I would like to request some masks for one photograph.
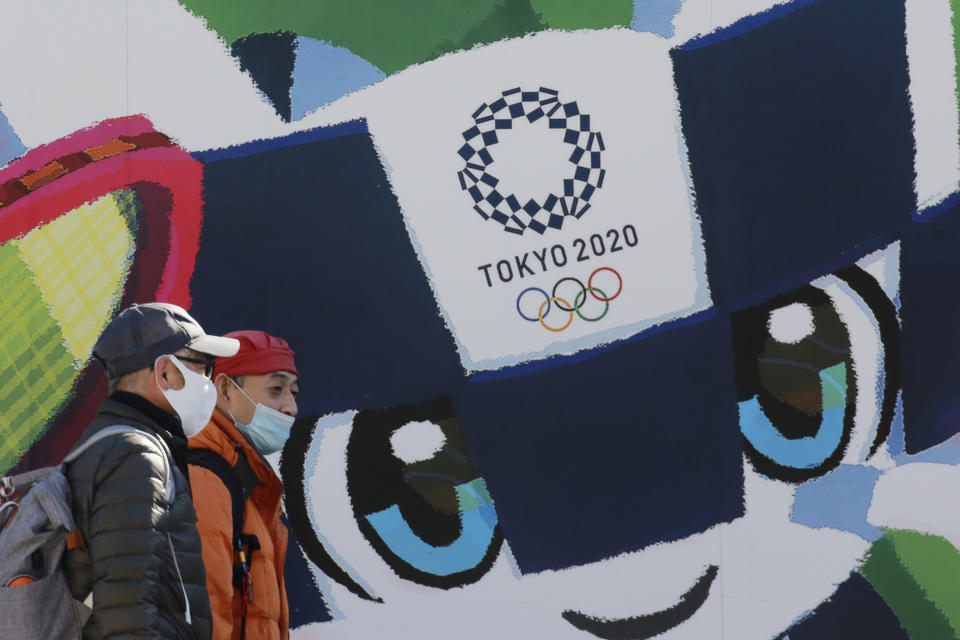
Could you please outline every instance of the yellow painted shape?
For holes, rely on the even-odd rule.
[[[65,346],[73,358],[75,367],[80,370],[88,361],[95,343],[119,303],[135,252],[135,240],[128,221],[136,204],[136,195],[131,189],[113,192],[82,206],[31,232],[18,241],[20,257],[29,269],[53,318],[60,326]]]

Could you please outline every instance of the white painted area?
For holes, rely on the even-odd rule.
[[[857,265],[871,275],[879,284],[891,301],[896,301],[899,295],[900,273],[900,242],[898,241],[882,249],[869,254],[858,261]]]
[[[431,459],[442,449],[446,442],[446,438],[440,426],[432,422],[418,421],[402,425],[391,434],[390,439],[392,451],[395,457],[407,464],[423,461]]]
[[[910,93],[914,119],[916,183],[915,187],[919,209],[934,205],[957,190],[960,183],[960,143],[958,139],[958,119],[955,72],[956,66],[949,0],[906,0],[907,38],[907,52],[910,76]]]
[[[282,120],[262,98],[248,75],[241,72],[224,42],[205,28],[205,24],[172,0],[106,0],[96,3],[67,0],[19,0],[0,3],[0,78],[3,111],[22,142],[28,148],[52,141],[107,118],[142,113],[151,119],[156,127],[190,150],[205,149],[283,132]]]
[[[960,465],[916,462],[904,464],[885,473],[877,482],[867,518],[870,524],[881,527],[913,530],[943,536],[960,550]]]
[[[895,242],[882,249],[869,254],[857,262],[857,265],[873,277],[887,296],[895,306],[899,318],[900,250],[900,242]],[[890,452],[888,445],[885,441],[868,461],[870,466],[883,470],[890,469],[897,465]],[[879,419],[879,404],[874,410]],[[868,453],[869,446],[867,450],[861,449],[861,454]],[[879,389],[877,389],[877,401],[879,402]],[[874,438],[875,433],[869,437]]]
[[[343,570],[372,596],[377,597],[377,591],[353,565],[358,563],[362,566],[378,561],[378,557],[371,547],[365,543],[353,516],[353,511],[347,488],[347,466],[346,449],[356,412],[352,411],[325,416],[318,420],[310,446],[306,452],[304,466],[305,489],[311,509],[307,509],[313,529],[328,552]],[[312,568],[320,586],[328,579],[308,560],[308,565]],[[338,611],[336,602],[327,602],[334,612]]]
[[[801,303],[794,303],[771,311],[768,319],[768,330],[772,338],[782,343],[795,344],[814,333],[815,329],[813,313],[808,305]]]
[[[655,35],[615,29],[598,31],[546,32],[449,55],[401,72],[308,116],[299,124],[303,128],[342,121],[364,114],[390,177],[415,246],[446,321],[456,340],[463,364],[469,370],[489,369],[550,355],[571,353],[631,335],[667,320],[683,317],[711,306],[703,266],[699,223],[688,195],[686,152],[676,128],[678,113],[667,42]],[[592,209],[580,219],[566,218],[562,230],[548,229],[543,235],[527,230],[521,237],[505,232],[499,223],[479,217],[456,175],[465,165],[456,152],[465,141],[461,134],[475,124],[470,114],[516,86],[533,92],[542,87],[556,89],[562,102],[576,101],[581,112],[590,115],[591,129],[602,133],[606,147],[601,156],[606,178],[591,200]],[[600,322],[587,322],[575,316],[566,330],[556,333],[520,317],[516,308],[519,293],[535,285],[549,294],[560,277],[573,276],[585,283],[598,267],[614,267],[623,277],[623,291]],[[545,179],[554,180],[553,192],[562,195],[562,178],[553,177],[554,163],[545,168],[511,163],[503,176],[517,191],[520,202],[539,196]],[[505,283],[496,273],[500,259],[509,262],[513,276]],[[625,244],[622,231],[628,223],[637,230],[636,247]],[[554,327],[562,326],[570,316],[556,309],[546,320]],[[516,259],[525,255],[532,272],[520,277]],[[593,235],[605,246],[602,257],[594,254],[589,244]],[[492,146],[491,174],[498,171],[499,144]],[[540,138],[543,152],[555,153],[556,145]],[[549,256],[562,250],[567,264],[556,264]],[[619,250],[612,253],[613,230],[620,235]],[[539,126],[521,119],[514,122],[516,128]],[[533,255],[547,250],[545,268]],[[561,143],[558,148],[567,155],[574,149]],[[482,266],[489,265],[490,283],[486,281]],[[584,242],[583,262],[577,242]]]
[[[870,308],[848,284],[833,276],[816,279],[812,284],[823,290],[829,297],[847,330],[850,343],[850,353],[853,364],[852,376],[856,381],[855,417],[850,439],[842,464],[861,464],[868,454],[878,428],[880,416],[879,410],[882,390],[879,386],[883,369],[885,356],[880,338],[877,320]],[[852,384],[852,379],[848,379],[848,385]]]
[[[758,475],[745,460],[746,516],[721,528],[723,596],[723,624],[722,635],[715,631],[706,637],[756,639],[773,637],[832,594],[837,584],[843,582],[860,563],[869,543],[855,534],[828,528],[812,529],[789,521],[795,487]],[[695,636],[677,633],[676,638],[693,638]]]
[[[547,119],[540,119],[536,123],[519,125],[510,129],[498,131],[499,142],[491,151],[495,159],[495,169],[500,182],[497,188],[503,193],[525,193],[542,203],[551,192],[556,192],[563,179],[569,177],[571,166],[567,159],[571,152],[571,147],[565,143],[556,130],[549,129]]]
[[[744,17],[758,13],[780,4],[784,4],[788,0],[684,0],[681,10],[674,19],[675,35],[669,40],[672,45],[681,44],[694,37],[711,33],[716,30],[730,25]]]

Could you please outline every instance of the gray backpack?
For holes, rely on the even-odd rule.
[[[106,437],[133,432],[150,438],[164,454],[164,461],[168,460],[166,446],[156,436],[128,426],[112,426],[99,431],[67,455],[61,465],[41,468],[13,476],[0,477],[0,637],[4,640],[65,640],[80,639],[83,625],[90,613],[89,607],[76,601],[69,590],[61,562],[67,549],[84,546],[72,514],[70,489],[62,465],[73,461],[90,446]],[[165,474],[167,503],[172,501],[174,490],[172,472],[167,468]]]

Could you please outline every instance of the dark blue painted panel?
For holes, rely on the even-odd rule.
[[[291,99],[292,77],[295,61],[296,35],[290,32],[279,31],[274,33],[258,33],[245,36],[231,44],[231,53],[240,60],[240,70],[248,72],[262,93],[270,102],[281,117],[288,123],[291,119]]]
[[[674,50],[672,55],[692,173],[706,247],[708,275],[715,302],[729,308],[743,309],[855,260],[866,246],[875,247],[915,209],[912,122],[909,104],[903,0],[822,0],[794,3]]]
[[[852,573],[848,579],[839,586],[833,596],[821,604],[807,617],[803,619],[779,636],[777,640],[847,640],[853,638],[868,638],[878,640],[909,640],[909,636],[901,626],[899,620],[886,603],[865,578],[858,573]]]
[[[729,319],[724,315],[616,345],[591,357],[518,377],[470,382],[457,399],[457,407],[478,463],[494,499],[504,534],[523,572],[579,565],[665,540],[681,538],[742,514],[742,439],[738,428]]]
[[[294,628],[315,622],[325,622],[333,619],[322,596],[316,589],[314,577],[300,548],[295,532],[282,515],[282,519],[288,530],[289,536],[284,568],[284,576],[288,599],[290,627]]]
[[[304,414],[393,405],[443,394],[464,377],[451,335],[446,329],[406,230],[399,208],[368,134],[352,124],[324,129],[197,156],[206,161],[204,229],[191,288],[194,314],[209,332],[257,328],[285,338],[294,349],[301,378],[300,412]]]
[[[954,283],[960,282],[960,204],[955,197],[939,215],[929,222],[915,224],[911,234],[901,242],[901,274],[902,374],[905,451],[913,454],[940,443],[960,431],[960,297],[953,288]]]

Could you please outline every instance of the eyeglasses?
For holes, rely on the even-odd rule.
[[[178,360],[192,363],[202,365],[204,366],[203,374],[206,378],[211,379],[214,372],[215,364],[213,361],[209,360],[194,358],[177,354],[174,354]]]

